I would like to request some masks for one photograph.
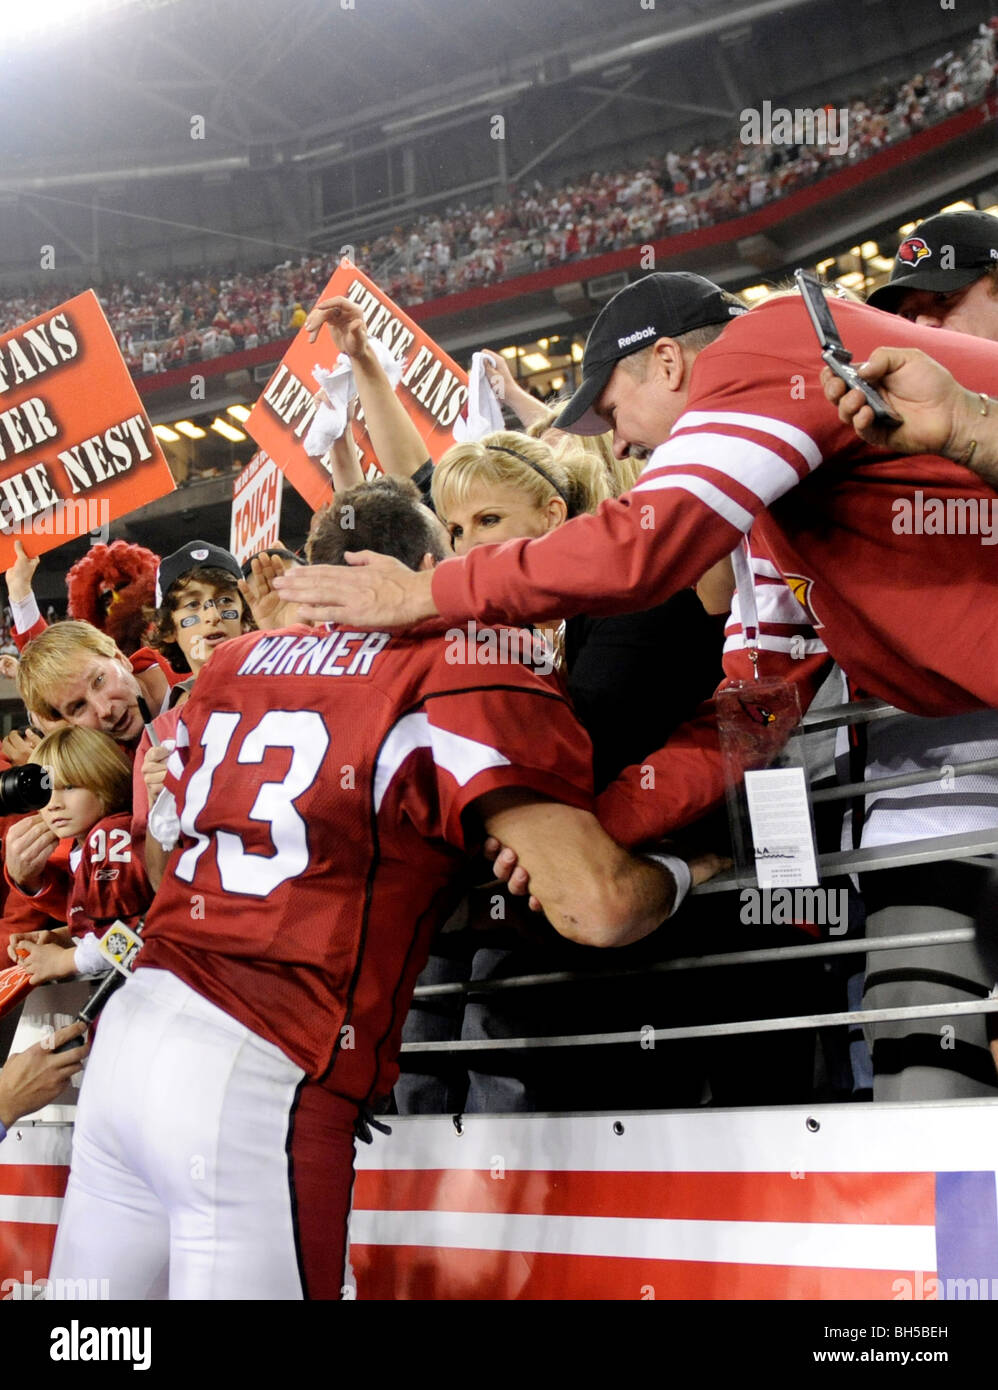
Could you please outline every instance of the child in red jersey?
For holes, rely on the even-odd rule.
[[[66,929],[12,935],[8,954],[31,969],[33,985],[108,968],[96,945],[99,939],[116,918],[132,926],[146,910],[153,897],[141,855],[132,853],[130,799],[133,770],[128,756],[109,735],[81,727],[65,727],[46,737],[34,751],[30,760],[48,768],[52,781],[52,799],[38,814],[52,835],[52,850],[63,840],[71,839],[70,866],[74,876],[66,908]],[[20,884],[17,890],[29,897],[47,887],[44,868],[36,881]]]

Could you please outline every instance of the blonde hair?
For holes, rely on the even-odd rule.
[[[552,497],[562,495],[570,517],[593,510],[612,493],[603,465],[595,456],[578,449],[556,451],[541,441],[515,431],[496,431],[478,440],[458,444],[447,450],[433,471],[432,496],[435,509],[442,519],[446,518],[449,504],[459,504],[466,499],[472,488],[481,483],[513,488],[523,493],[528,502],[538,509],[545,507]]]
[[[65,620],[51,625],[28,643],[21,655],[16,678],[19,693],[28,711],[37,712],[53,721],[62,717],[53,699],[68,682],[80,678],[80,653],[89,653],[111,660],[120,654],[114,640],[89,623],[81,620]]]
[[[81,727],[61,728],[42,739],[32,752],[29,762],[49,768],[54,781],[65,787],[81,787],[93,793],[101,802],[104,814],[130,809],[133,771],[129,758],[115,741],[105,733]]]
[[[567,402],[562,402],[558,409],[549,409],[545,417],[539,419],[526,428],[525,434],[538,439],[552,429],[560,436],[556,442],[547,440],[541,441],[549,444],[556,459],[579,453],[594,456],[605,470],[610,491],[608,495],[616,497],[627,491],[634,485],[644,466],[644,461],[629,456],[619,461],[614,455],[612,445],[613,433],[609,431],[596,435],[577,435],[558,429],[554,422]]]

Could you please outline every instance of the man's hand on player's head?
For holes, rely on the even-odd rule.
[[[880,347],[856,370],[876,387],[902,423],[896,427],[877,422],[861,391],[847,388],[845,383],[825,367],[821,379],[827,399],[838,406],[840,418],[853,427],[858,435],[872,445],[905,453],[934,453],[956,460],[964,456],[973,435],[973,421],[980,412],[980,398],[960,386],[947,369],[919,349]]]
[[[313,565],[293,568],[274,580],[274,585],[283,600],[298,604],[299,620],[334,623],[359,629],[402,630],[438,613],[431,593],[432,573],[412,571],[395,558],[368,551],[347,553],[347,566]]]

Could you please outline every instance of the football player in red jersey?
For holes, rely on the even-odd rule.
[[[517,849],[551,923],[567,937],[597,945],[623,944],[648,934],[674,909],[692,875],[682,861],[631,857],[610,840],[591,813],[590,748],[555,679],[514,658],[496,665],[467,633],[437,627],[409,635],[304,626],[235,638],[216,649],[181,713],[167,784],[175,796],[178,837],[147,923],[139,967],[104,1012],[81,1097],[71,1176],[52,1265],[52,1277],[78,1279],[99,1271],[117,1298],[340,1298],[356,1124],[394,1085],[403,1019],[434,930],[459,897],[467,854],[490,832]],[[437,531],[406,485],[388,481],[340,500],[313,524],[312,559],[338,560],[348,540],[378,532],[405,565],[427,564],[444,553]],[[168,818],[154,807],[150,834],[169,840]],[[352,528],[344,532],[342,506],[356,497]],[[692,876],[710,876],[718,862],[693,865]],[[365,530],[365,500],[375,519]]]

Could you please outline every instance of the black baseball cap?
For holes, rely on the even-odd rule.
[[[701,327],[724,322],[749,311],[741,301],[704,277],[688,272],[655,272],[621,289],[604,307],[589,334],[582,363],[583,381],[556,420],[553,427],[584,435],[605,434],[608,425],[592,408],[605,388],[618,361],[649,346],[662,337],[675,337]]]
[[[176,582],[187,573],[198,568],[213,568],[227,571],[237,581],[243,578],[242,571],[235,557],[231,552],[202,540],[194,540],[161,560],[156,579],[154,600],[157,607],[162,606],[165,596]]]
[[[948,292],[967,287],[982,277],[991,266],[998,265],[998,217],[983,212],[958,211],[938,214],[923,221],[899,245],[889,281],[869,295],[867,304],[892,313],[897,312],[903,294],[909,290]]]

